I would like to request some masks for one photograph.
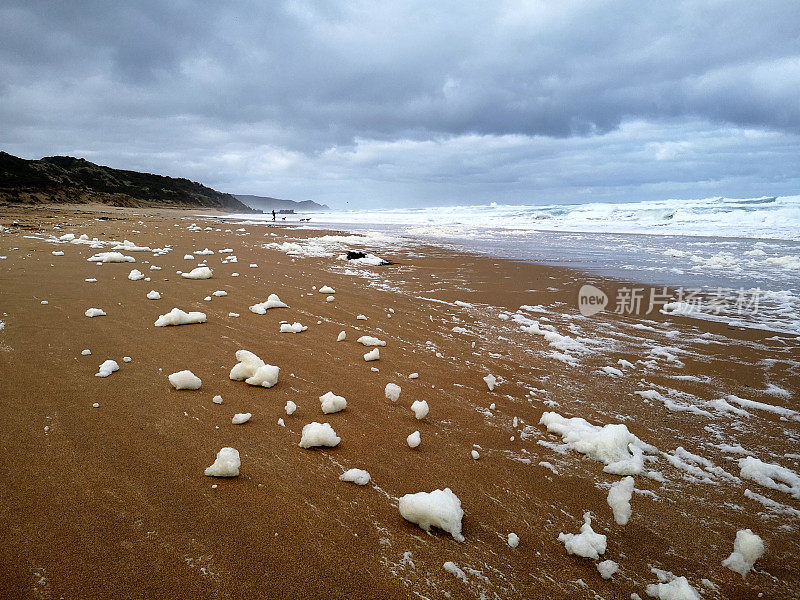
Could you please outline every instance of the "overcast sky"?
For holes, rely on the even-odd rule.
[[[191,178],[222,191],[321,201],[337,207],[414,206],[465,203],[541,203],[800,194],[800,1],[644,1],[412,2],[131,1],[0,1],[0,149],[29,158],[65,153],[110,166]]]

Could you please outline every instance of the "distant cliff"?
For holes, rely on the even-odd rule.
[[[327,205],[317,203],[309,200],[301,201],[286,200],[252,195],[234,195],[239,200],[250,207],[267,212],[274,210],[292,210],[300,212],[305,211],[320,211],[331,210]]]
[[[110,168],[92,163],[84,159],[65,156],[46,157],[39,160],[26,160],[0,151],[0,200],[9,203],[81,203],[96,202],[118,206],[141,207],[151,206],[191,208],[195,207],[214,208],[236,212],[254,212],[251,208],[242,203],[232,195],[219,192],[203,185],[186,179]]]

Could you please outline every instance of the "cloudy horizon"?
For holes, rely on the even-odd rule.
[[[752,5],[721,1],[672,3],[640,2],[498,2],[490,8],[449,3],[402,2],[385,6],[365,2],[181,3],[139,2],[135,6],[102,2],[61,3],[5,1],[0,12],[0,149],[29,159],[64,153],[114,167],[189,178],[226,192],[318,201],[337,207],[414,206],[485,203],[533,204],[798,194],[800,184],[800,3],[763,2]]]

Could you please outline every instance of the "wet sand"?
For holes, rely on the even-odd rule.
[[[0,486],[0,587],[7,598],[441,598],[628,598],[658,580],[653,568],[683,576],[707,598],[797,598],[800,594],[800,503],[790,495],[739,477],[737,444],[760,459],[800,472],[800,420],[759,409],[747,409],[748,417],[711,410],[707,402],[730,395],[798,411],[800,352],[797,338],[654,313],[645,317],[603,313],[584,319],[576,308],[577,289],[591,282],[613,296],[622,283],[566,269],[454,253],[429,246],[368,248],[394,264],[357,268],[334,256],[293,257],[264,243],[300,242],[327,232],[213,221],[170,210],[41,207],[0,211],[0,313]],[[685,461],[695,472],[658,453],[646,465],[665,480],[637,476],[630,523],[617,526],[605,501],[609,485],[621,478],[603,472],[603,464],[564,447],[561,439],[537,423],[546,410],[598,424],[623,423],[640,439],[674,458],[679,447],[714,464]],[[397,498],[404,494],[450,487],[463,502],[463,544],[437,529],[430,535],[398,515]],[[609,536],[604,558],[619,562],[620,571],[609,582],[600,578],[595,561],[567,554],[558,532],[577,533],[585,511],[592,511],[594,530]],[[102,249],[44,239],[67,233],[174,249],[166,255],[127,251],[137,262],[99,265],[85,260]],[[238,349],[247,349],[281,369],[279,384],[269,390],[228,379]],[[762,535],[768,550],[745,579],[721,565],[742,527]],[[574,365],[557,359],[544,337],[520,330],[515,314],[550,325],[587,349],[573,352]],[[299,449],[301,427],[312,421],[329,422],[343,441],[334,449]],[[241,452],[241,475],[230,479],[204,477],[203,472],[223,445]],[[207,313],[205,324],[156,328],[153,321],[174,307]],[[188,368],[204,381],[198,391],[175,391],[166,375]],[[348,398],[346,411],[323,416],[318,397],[329,390]],[[387,342],[378,361],[365,363],[359,335],[373,335]],[[290,307],[255,315],[247,307],[276,292]],[[351,466],[369,470],[373,483],[363,487],[337,480]],[[205,258],[214,278],[194,281],[178,276]],[[117,360],[121,369],[105,379],[93,376],[105,359]],[[417,422],[409,407],[417,399],[428,401],[431,414]],[[309,326],[300,334],[279,334],[282,320]],[[396,404],[384,397],[384,386],[391,381],[403,387]],[[670,404],[634,395],[634,391],[658,389]],[[409,449],[404,438],[417,429],[423,438],[419,449]],[[466,582],[442,569],[447,560],[465,570]],[[229,419],[238,412],[252,412],[250,423],[233,426]],[[184,254],[208,247],[216,254],[184,261]],[[222,265],[222,248],[232,248],[239,262]],[[87,319],[83,313],[90,306],[104,309],[108,316]],[[501,381],[491,393],[482,378],[491,372]],[[777,504],[767,505],[743,494],[746,488]],[[311,288],[335,287],[335,302]],[[765,392],[769,383],[790,393],[788,398]],[[153,280],[128,281],[133,267]],[[519,548],[506,545],[508,532],[520,535]],[[288,399],[300,407],[291,417],[282,409]],[[603,373],[605,365],[621,369],[622,377]],[[150,289],[161,292],[161,301],[144,297]],[[217,289],[229,295],[202,300]],[[481,459],[469,456],[477,443]]]

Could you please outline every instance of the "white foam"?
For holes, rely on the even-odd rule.
[[[132,281],[137,281],[145,278],[145,276],[142,272],[137,269],[132,269],[128,275],[128,279]]]
[[[251,419],[252,415],[251,413],[236,413],[232,418],[232,424],[238,425],[239,424],[243,424],[247,422]]]
[[[281,301],[277,294],[270,294],[267,300],[261,303],[255,304],[249,307],[250,311],[256,314],[265,314],[268,309],[277,308],[288,308],[288,305]]]
[[[209,268],[205,266],[193,268],[189,273],[184,272],[180,274],[184,278],[198,280],[210,279],[213,275],[213,271]]]
[[[399,398],[401,393],[401,387],[394,383],[388,383],[385,387],[385,397],[395,403]]]
[[[97,377],[104,378],[119,370],[119,366],[117,362],[109,359],[103,362],[99,367],[99,371],[94,375]]]
[[[367,361],[372,361],[379,360],[380,356],[380,354],[379,350],[376,346],[373,350],[365,354],[364,355],[364,360]]]
[[[158,291],[152,290],[151,291],[147,293],[146,297],[151,300],[157,300],[161,299],[161,295]]]
[[[187,324],[194,324],[205,323],[207,319],[205,313],[192,311],[187,313],[177,308],[173,308],[171,311],[158,317],[154,324],[157,327],[175,326]]]
[[[296,411],[297,407],[296,403],[290,400],[289,399],[286,403],[284,408],[287,415],[291,415]]]
[[[173,373],[168,376],[169,381],[176,390],[197,390],[202,386],[202,382],[200,378],[195,375],[189,370],[183,370],[178,372]]]
[[[231,447],[223,447],[217,454],[214,463],[205,469],[204,473],[206,476],[219,477],[233,477],[238,476],[241,463],[239,452],[235,449]]]
[[[559,533],[558,540],[563,542],[568,553],[597,560],[606,550],[606,536],[595,532],[591,526],[591,513],[587,511],[583,514],[584,521],[579,534],[563,533]]]
[[[437,489],[429,493],[425,492],[420,492],[413,494],[406,494],[399,499],[398,508],[401,515],[404,519],[418,525],[429,534],[431,527],[436,527],[451,534],[456,541],[463,542],[465,538],[462,534],[462,520],[464,513],[459,499],[448,487],[443,490]]]
[[[755,562],[764,554],[765,548],[762,538],[747,528],[737,531],[734,543],[734,549],[728,558],[722,561],[722,565],[739,574],[744,578],[753,567]]]
[[[302,324],[298,322],[291,323],[293,324],[286,323],[280,324],[280,332],[283,333],[294,333],[294,334],[306,331],[308,328],[307,326],[303,326]]]
[[[728,395],[724,398],[729,402],[736,404],[745,408],[760,410],[783,416],[800,422],[800,413],[790,409],[766,403],[744,399],[734,395]]]
[[[689,583],[685,577],[677,577],[668,583],[647,584],[646,591],[648,595],[655,597],[659,600],[703,600],[697,592]]]
[[[451,561],[447,561],[443,563],[443,569],[449,573],[453,575],[465,583],[468,583],[468,579],[466,573],[455,563]]]
[[[238,381],[243,380],[250,385],[270,388],[277,384],[279,376],[279,367],[267,364],[253,353],[245,350],[240,350],[236,352],[236,358],[239,362],[232,368],[228,378]]]
[[[406,440],[409,447],[413,449],[419,446],[421,442],[420,431],[416,431],[409,435],[408,435]]]
[[[612,560],[606,560],[597,564],[597,569],[603,579],[611,579],[613,575],[617,573],[619,569],[619,564]]]
[[[751,456],[747,456],[738,461],[741,478],[749,479],[767,488],[787,493],[796,499],[800,499],[800,476],[793,471],[780,465],[763,462],[759,459]]]
[[[386,342],[379,339],[375,337],[369,336],[362,336],[357,339],[357,342],[365,346],[370,347],[375,347],[379,346],[381,347],[386,346]]]
[[[119,244],[112,247],[112,250],[123,250],[129,252],[149,252],[153,251],[151,247],[145,246],[137,246],[135,243],[125,239],[122,244]]]
[[[371,478],[370,474],[366,470],[354,468],[352,468],[339,475],[339,480],[347,482],[351,482],[361,486],[366,485],[370,482]]]
[[[91,318],[99,316],[106,316],[106,312],[101,309],[97,308],[89,308],[84,313],[86,317],[90,317]]]
[[[416,419],[420,420],[426,417],[429,412],[429,407],[427,402],[423,400],[417,400],[412,403],[411,408],[415,415]]]
[[[548,432],[559,434],[568,447],[605,464],[604,472],[620,475],[638,475],[644,473],[643,454],[643,444],[636,436],[629,432],[625,424],[608,424],[602,427],[593,425],[578,417],[566,419],[556,412],[544,412],[539,422],[547,427]]]
[[[612,509],[615,521],[618,525],[626,525],[628,522],[632,513],[630,502],[634,489],[634,479],[630,475],[620,481],[613,484],[609,490],[607,498],[607,503]]]
[[[346,408],[347,402],[345,398],[337,395],[330,391],[319,397],[321,405],[322,412],[326,414],[330,414],[342,411]]]
[[[330,424],[324,423],[313,422],[304,426],[301,435],[301,440],[298,445],[302,448],[323,447],[335,447],[340,443],[341,438],[337,436]]]
[[[113,263],[136,262],[135,258],[124,255],[119,252],[104,252],[93,255],[86,260],[90,262]]]
[[[486,375],[488,376],[483,377],[483,379],[486,383],[488,387],[489,391],[493,391],[497,383],[497,379],[496,378],[493,374]]]

